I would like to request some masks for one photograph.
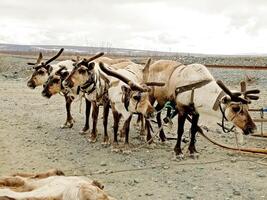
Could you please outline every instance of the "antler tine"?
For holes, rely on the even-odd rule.
[[[232,101],[245,103],[246,104],[250,103],[250,101],[239,96],[242,94],[240,92],[232,93],[224,84],[221,80],[217,80],[217,84],[221,87],[224,92],[229,95]]]
[[[241,81],[240,84],[241,89],[241,93],[247,92],[246,91],[246,82],[245,81]]]
[[[87,59],[84,59],[84,62],[88,63],[104,55],[104,52],[101,52]]]
[[[253,90],[248,90],[244,93],[245,95],[250,94],[259,94],[260,92],[260,90],[256,89],[251,89]]]
[[[103,63],[101,62],[100,61],[99,65],[102,71],[107,74],[111,76],[115,77],[122,81],[128,85],[129,85],[132,90],[137,90],[142,92],[146,92],[148,90],[146,89],[141,87],[135,84],[130,80],[124,76],[120,74],[115,71],[109,69],[105,67]]]
[[[146,84],[149,74],[149,68],[151,63],[151,59],[150,57],[147,61],[143,70],[143,80]]]
[[[45,62],[44,65],[46,65],[58,58],[60,56],[64,50],[64,48],[61,48],[60,50],[56,55]]]
[[[259,98],[259,96],[253,95],[246,95],[246,99],[247,98],[251,100],[258,100]]]
[[[231,98],[234,97],[233,93],[227,88],[221,80],[217,80],[216,82],[226,94],[228,94]]]

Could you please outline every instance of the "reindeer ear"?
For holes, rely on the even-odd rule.
[[[66,79],[69,74],[69,72],[67,71],[63,71],[60,75],[62,79]]]
[[[39,56],[37,59],[37,63],[36,61],[37,64],[41,63],[41,61],[43,58],[42,53],[40,51]]]
[[[45,68],[47,71],[49,75],[51,73],[53,69],[51,65],[46,65]]]
[[[224,96],[221,100],[222,103],[225,104],[230,103],[231,102],[231,98],[227,96]]]
[[[129,94],[131,90],[130,88],[124,85],[122,85],[121,88],[123,93]]]
[[[90,62],[87,66],[88,69],[91,70],[94,68],[95,64],[94,62]]]

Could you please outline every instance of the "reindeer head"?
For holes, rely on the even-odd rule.
[[[45,97],[49,98],[53,95],[58,93],[63,89],[62,84],[63,80],[69,75],[69,72],[68,72],[66,67],[62,66],[59,70],[55,72],[55,74],[50,75],[47,80],[43,87],[42,95]]]
[[[151,104],[150,102],[149,93],[152,89],[148,86],[163,86],[166,84],[160,83],[148,83],[146,82],[148,77],[149,68],[151,60],[152,59],[149,59],[146,64],[144,69],[143,70],[143,81],[144,81],[142,85],[139,85],[131,81],[126,77],[104,66],[104,64],[100,62],[99,65],[102,71],[107,74],[115,77],[128,85],[125,85],[121,86],[121,91],[122,89],[123,96],[122,100],[126,109],[130,112],[135,113],[140,113],[144,115],[146,117],[152,117],[155,110]]]
[[[39,56],[37,59],[36,63],[29,63],[27,64],[33,66],[34,71],[31,77],[27,83],[27,86],[33,89],[38,86],[43,85],[46,81],[48,77],[52,70],[52,68],[49,64],[54,60],[59,57],[64,50],[63,47],[56,55],[45,62],[42,62],[43,57],[41,52],[40,51]]]
[[[71,88],[72,88],[76,86],[80,86],[87,82],[94,81],[95,72],[94,69],[95,64],[94,62],[90,62],[104,55],[104,53],[100,53],[88,59],[81,59],[83,60],[76,59],[78,60],[74,63],[74,67],[71,73],[70,74],[63,83],[64,87]]]
[[[258,90],[246,90],[245,86],[243,82],[241,82],[241,92],[232,92],[224,85],[222,81],[218,80],[217,83],[223,90],[228,96],[222,97],[224,98],[220,101],[224,106],[224,113],[226,118],[243,131],[244,134],[247,135],[254,132],[256,130],[256,126],[251,117],[248,111],[248,106],[251,102],[251,100],[258,100],[259,97],[252,94],[257,94],[261,92]]]

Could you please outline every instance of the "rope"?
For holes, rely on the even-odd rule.
[[[163,168],[168,167],[168,168],[170,167],[165,164],[158,164],[160,165],[155,165],[147,167],[134,168],[128,169],[110,170],[100,170],[92,172],[88,172],[90,173],[86,175],[84,174],[74,174],[77,176],[102,175],[100,174],[106,175],[118,173],[130,172],[141,171],[150,169]],[[208,161],[190,162],[183,162],[175,163],[175,166],[200,165],[206,165],[210,164],[219,163],[226,161],[233,163],[232,159],[228,158],[225,158],[221,159]],[[239,159],[233,160],[237,163],[238,162],[248,162],[264,166],[267,166],[267,163],[260,162],[262,161],[267,158],[267,157],[265,157],[263,158],[254,160],[246,159]],[[75,170],[64,170],[64,172],[72,172]],[[77,168],[74,169],[77,170]]]
[[[201,135],[210,142],[222,148],[231,150],[243,152],[248,153],[252,153],[263,154],[267,155],[267,149],[253,148],[237,148],[229,146],[227,146],[224,144],[219,143],[212,139],[207,136],[200,127],[198,127],[199,129],[198,131],[200,134]]]

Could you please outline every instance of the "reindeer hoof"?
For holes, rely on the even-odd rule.
[[[87,137],[87,139],[90,143],[94,143],[98,140],[97,139],[96,135],[91,134],[91,135]]]
[[[104,139],[102,143],[101,144],[105,146],[110,145],[110,142],[109,137],[104,137]]]
[[[111,151],[117,153],[121,152],[120,151],[118,143],[115,144],[115,142],[112,146],[112,147]]]
[[[62,125],[59,127],[62,129],[68,128],[72,128],[75,121],[73,119],[68,121],[67,121]]]
[[[132,153],[131,149],[129,144],[125,144],[127,145],[124,145],[124,147],[122,151],[123,154],[127,154],[128,155]]]
[[[89,128],[83,128],[83,129],[79,131],[80,136],[81,135],[85,135],[88,134]]]
[[[181,153],[177,155],[176,154],[176,159],[180,161],[185,159],[184,155],[185,154]]]
[[[197,152],[193,153],[191,153],[190,152],[189,157],[193,159],[198,159],[199,157],[199,153],[195,153]]]
[[[133,152],[129,149],[125,149],[121,152],[124,154],[128,155],[132,153]]]

